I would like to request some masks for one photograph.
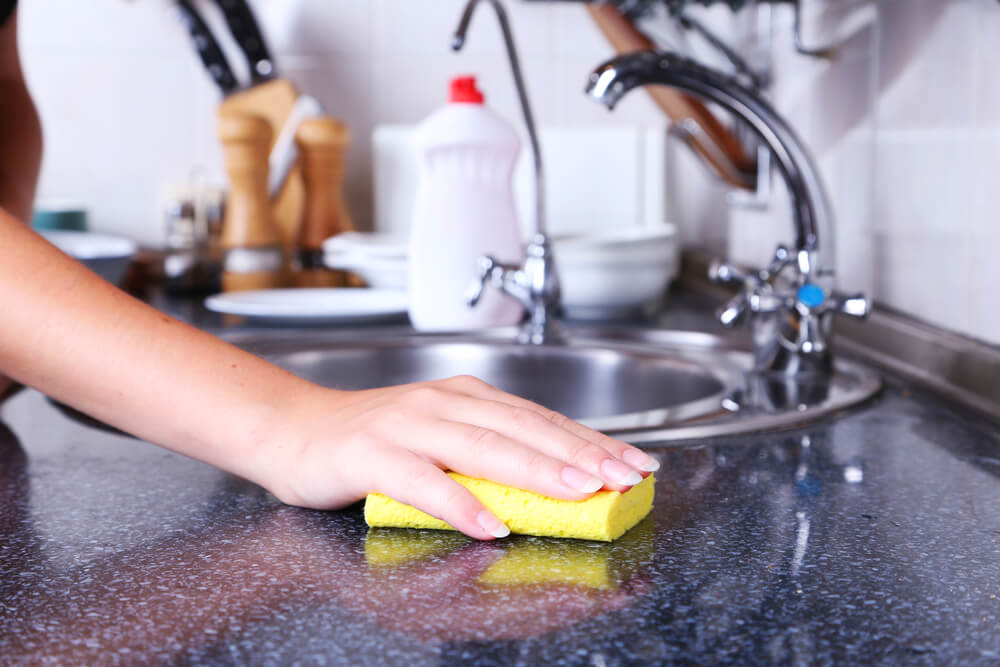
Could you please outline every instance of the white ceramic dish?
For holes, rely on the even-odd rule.
[[[367,257],[377,257],[385,259],[404,259],[408,253],[408,239],[403,235],[365,232],[344,232],[330,238],[323,243],[323,250],[325,254],[355,254]]]
[[[661,303],[666,288],[677,273],[678,253],[676,226],[669,224],[647,227],[632,227],[594,234],[586,234],[559,237],[554,240],[556,262],[561,280],[562,301],[566,316],[576,319],[616,319],[633,316]]]
[[[328,268],[351,271],[363,278],[369,287],[383,289],[405,289],[408,277],[408,243],[404,235],[362,232],[344,232],[328,239],[323,243],[324,263]]]
[[[324,264],[329,268],[350,271],[360,276],[370,288],[401,290],[405,291],[408,279],[408,261],[405,255],[396,259],[379,257],[365,257],[350,253],[325,253],[324,258]]]
[[[660,303],[666,288],[677,273],[678,261],[677,231],[674,225],[666,223],[661,225],[613,229],[603,232],[556,236],[553,240],[557,265],[561,281],[562,303],[567,316],[576,319],[618,319],[631,316]],[[396,234],[348,233],[334,237],[325,244],[324,262],[328,267],[353,271],[374,288],[405,289],[408,278],[407,246],[403,238]]]
[[[647,227],[632,227],[610,230],[606,232],[555,236],[554,241],[558,258],[604,260],[614,259],[636,261],[660,262],[676,251],[676,227],[670,223]]]
[[[587,262],[562,261],[557,256],[561,289],[562,303],[566,316],[575,319],[617,319],[634,316],[659,303],[673,275],[674,268],[672,263],[640,263],[627,261]]]
[[[129,239],[118,236],[82,231],[44,230],[38,232],[51,243],[68,255],[76,259],[111,283],[117,285],[122,279],[138,249],[137,244]]]
[[[284,323],[336,324],[363,324],[402,320],[406,315],[408,303],[406,291],[364,288],[285,288],[224,293],[206,297],[205,304],[209,310],[226,314],[239,315],[257,320]]]

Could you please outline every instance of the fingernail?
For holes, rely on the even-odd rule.
[[[502,538],[507,537],[510,533],[510,529],[493,514],[487,510],[481,510],[477,516],[477,521],[484,531],[496,538]]]
[[[560,474],[561,478],[564,484],[574,490],[584,493],[593,493],[604,487],[604,482],[600,479],[583,471],[571,466],[564,466]]]
[[[648,472],[654,472],[660,468],[660,464],[657,460],[643,452],[633,449],[626,449],[622,456],[626,463],[640,470]]]
[[[642,481],[642,476],[630,467],[619,461],[612,459],[605,459],[601,464],[601,473],[608,479],[616,483],[626,486],[634,486]]]

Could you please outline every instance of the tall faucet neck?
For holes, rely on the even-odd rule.
[[[869,307],[862,295],[844,296],[833,292],[834,245],[832,215],[821,177],[807,149],[787,123],[760,94],[742,85],[738,80],[675,54],[644,52],[625,55],[605,63],[591,74],[587,94],[611,108],[633,87],[655,84],[668,85],[718,104],[743,119],[770,150],[786,184],[792,203],[795,237],[794,249],[779,247],[768,267],[749,275],[733,267],[719,263],[709,272],[713,279],[740,284],[740,291],[720,313],[720,321],[729,327],[746,315],[750,318],[756,371],[785,377],[828,374],[833,367],[829,341],[835,312],[864,318]]]
[[[535,227],[536,233],[545,234],[547,230],[545,203],[544,171],[537,131],[522,74],[514,40],[505,9],[499,0],[484,0],[494,8],[502,34],[524,121],[529,139],[532,154],[536,186],[536,194]],[[482,0],[469,0],[464,9],[452,40],[452,49],[458,51],[463,48],[474,11]]]
[[[670,52],[640,52],[620,56],[601,65],[590,76],[586,92],[593,98],[611,108],[633,87],[657,84],[671,86],[715,103],[732,112],[746,122],[770,150],[785,181],[791,198],[795,230],[794,248],[802,258],[800,269],[808,274],[820,269],[825,273],[833,270],[834,251],[832,214],[820,175],[805,145],[787,123],[760,94],[746,87],[736,79],[684,57]]]
[[[522,267],[504,265],[491,256],[480,257],[478,280],[472,283],[468,303],[473,307],[479,300],[487,283],[522,303],[528,315],[518,339],[522,342],[537,344],[561,342],[563,337],[556,321],[559,305],[560,290],[556,267],[547,233],[545,206],[545,185],[542,158],[534,119],[531,110],[506,12],[499,0],[487,0],[493,7],[497,15],[531,146],[535,175],[536,219],[535,233],[527,248],[526,259]],[[468,0],[453,38],[452,47],[456,51],[462,48],[475,9],[481,0]]]

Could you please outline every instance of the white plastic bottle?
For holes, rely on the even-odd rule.
[[[434,331],[464,330],[518,324],[524,312],[519,303],[487,285],[479,304],[470,308],[465,301],[471,286],[478,277],[477,258],[489,253],[502,262],[521,264],[524,250],[512,190],[512,174],[521,144],[513,127],[483,105],[483,97],[472,77],[458,77],[451,82],[449,103],[428,117],[416,130],[414,141],[420,155],[421,171],[410,244],[409,287],[409,313],[412,324],[419,330]]]

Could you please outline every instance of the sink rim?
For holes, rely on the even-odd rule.
[[[659,427],[665,424],[679,424],[724,413],[723,400],[741,380],[742,369],[728,357],[732,352],[713,351],[714,358],[709,360],[693,358],[698,354],[690,351],[682,354],[665,353],[663,348],[641,344],[579,338],[568,341],[564,344],[540,346],[527,345],[503,338],[445,334],[446,335],[392,336],[369,337],[363,340],[339,339],[292,341],[285,339],[253,339],[241,341],[242,348],[268,358],[269,353],[286,352],[290,346],[303,347],[303,351],[342,350],[432,349],[436,347],[452,347],[477,346],[495,350],[522,351],[529,354],[543,352],[556,356],[581,352],[589,356],[595,354],[613,354],[623,360],[668,362],[690,372],[717,381],[721,388],[714,393],[673,405],[575,420],[595,429],[613,435]]]
[[[628,326],[585,325],[574,329],[567,343],[547,347],[551,349],[596,349],[667,358],[696,366],[722,384],[723,390],[709,396],[668,407],[579,420],[586,425],[639,446],[667,445],[714,437],[790,429],[857,405],[877,394],[882,388],[882,378],[878,373],[858,363],[840,358],[836,358],[828,396],[819,403],[776,412],[732,411],[723,408],[723,401],[734,389],[746,386],[752,359],[745,340],[703,332]],[[304,346],[417,347],[435,344],[478,344],[515,348],[526,347],[516,341],[516,327],[468,332],[416,332],[403,326],[331,330],[281,330],[237,332],[224,336],[228,341],[257,353],[269,346]]]

